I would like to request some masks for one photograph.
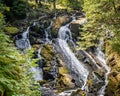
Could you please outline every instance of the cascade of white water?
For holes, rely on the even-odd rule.
[[[50,24],[44,31],[45,31],[45,41],[48,43],[50,43],[50,41],[49,37],[51,37],[51,29],[53,22],[52,20]]]
[[[22,35],[24,39],[27,39],[28,38],[29,28],[30,28],[29,26],[25,32],[24,31]]]
[[[67,67],[68,65],[68,67],[71,71],[71,73],[76,81],[79,82],[79,86],[80,85],[82,90],[84,90],[84,88],[86,84],[89,73],[87,69],[85,69],[84,64],[83,64],[80,62],[79,61],[74,54],[70,49],[67,43],[67,40],[72,40],[71,32],[69,28],[68,29],[70,22],[68,25],[67,23],[64,27],[63,25],[59,30],[58,34],[59,38],[58,36],[58,42],[59,46],[62,51],[62,53],[65,57],[68,62]]]
[[[38,65],[37,67],[33,67],[29,70],[33,73],[33,77],[35,81],[43,80],[43,72],[42,67],[41,69]],[[40,58],[42,58],[40,54],[41,50],[41,48],[38,49],[38,55],[37,53],[38,58],[42,59]]]
[[[74,14],[70,17],[72,17],[72,21],[76,21],[75,14]]]
[[[74,89],[72,90],[68,90],[60,93],[59,96],[71,96],[72,92],[76,92],[78,89]]]
[[[33,26],[36,26],[37,22],[35,22],[34,21]]]
[[[17,47],[22,50],[29,48],[31,48],[30,42],[28,37],[29,31],[30,26],[29,28],[28,26],[27,30],[20,35],[17,35],[16,42],[15,42]]]
[[[38,81],[43,80],[43,74],[42,76],[43,73],[41,68],[37,67],[32,67],[31,69],[30,67],[30,71],[33,73],[33,77],[35,81]]]
[[[102,47],[104,43],[103,38],[100,38],[100,43],[97,49],[97,57],[101,63],[103,68],[104,68],[106,72],[105,75],[105,83],[99,91],[98,93],[100,96],[104,96],[106,87],[108,83],[108,76],[110,72],[110,68],[106,63],[105,59],[105,55],[101,50]]]

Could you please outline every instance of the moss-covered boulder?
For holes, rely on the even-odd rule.
[[[72,77],[68,74],[64,74],[62,78],[61,79],[66,87],[73,88],[75,87],[75,85],[72,81]]]
[[[68,74],[68,69],[64,67],[59,67],[59,74],[63,75],[64,74]]]
[[[59,89],[59,92],[64,91],[62,90],[70,89],[75,87],[75,82],[73,82],[73,78],[69,75],[69,70],[64,66],[60,67],[58,67],[58,72],[59,70],[58,75],[58,76],[57,80],[56,85]]]
[[[54,51],[52,46],[50,45],[44,45],[41,51],[41,55],[42,55],[44,59],[45,57],[45,60],[51,61],[53,59],[54,55]]]
[[[19,32],[19,29],[15,27],[5,27],[5,29],[4,29],[6,33],[11,35],[15,34]]]

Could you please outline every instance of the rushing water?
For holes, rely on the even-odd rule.
[[[39,66],[35,67],[33,67],[29,70],[33,73],[33,77],[35,81],[43,80],[43,71],[41,67]],[[42,59],[41,54],[40,56],[41,48],[38,49],[38,54],[37,55],[39,59]],[[41,61],[40,64],[42,63]]]
[[[67,63],[67,67],[71,70],[71,74],[74,78],[76,81],[79,87],[80,85],[82,90],[83,89],[84,89],[85,86],[87,81],[87,78],[89,74],[88,70],[85,68],[83,63],[79,62],[79,61],[74,54],[70,49],[67,43],[68,40],[72,40],[71,32],[68,27],[69,27],[69,24],[65,24],[67,25],[63,26],[59,29],[58,36],[58,44],[61,50],[62,50],[62,54],[65,56],[65,60],[66,58],[68,65]]]
[[[17,35],[16,38],[16,42],[15,42],[17,47],[21,50],[23,50],[31,47],[28,35],[29,33],[29,28],[31,27],[28,27],[26,31],[21,34]]]
[[[99,91],[100,92],[98,92],[100,96],[104,96],[106,87],[108,83],[108,75],[110,72],[110,68],[106,63],[105,58],[105,54],[101,51],[102,49],[103,43],[104,45],[103,38],[100,38],[100,43],[98,48],[97,49],[97,56],[96,56],[99,60],[101,62],[102,66],[105,70],[106,71],[105,76],[105,83]]]
[[[38,49],[37,52],[37,57],[40,59],[38,63],[39,63],[39,66],[35,67],[33,67],[30,69],[33,74],[34,80],[36,81],[43,80],[43,74],[42,63],[43,63],[41,59],[42,59],[42,56],[40,54],[42,47]],[[52,20],[50,24],[45,30],[45,26],[44,28],[45,25],[43,24],[41,25],[44,30],[45,36],[45,44],[48,43],[52,42],[50,41],[51,33],[52,22],[53,24]],[[34,27],[36,24],[36,22],[34,22],[33,25]]]
[[[51,43],[50,39],[51,37],[51,29],[53,22],[54,21],[51,21],[49,26],[44,30],[45,34],[45,40],[47,43]]]

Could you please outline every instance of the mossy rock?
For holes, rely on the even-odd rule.
[[[59,74],[63,75],[61,74],[67,74],[68,73],[68,69],[64,67],[59,67]]]
[[[92,78],[91,80],[90,78],[87,82],[89,88],[90,87],[91,89],[93,82]]]
[[[64,76],[62,78],[64,84],[70,88],[74,88],[75,86],[73,82],[72,81],[72,77],[70,75],[66,74],[64,74]]]
[[[76,90],[78,91],[73,91],[71,95],[72,96],[86,96],[86,93],[80,89]]]
[[[54,57],[54,53],[53,49],[51,45],[46,45],[42,48],[41,53],[41,54],[45,59],[46,60],[51,61],[53,58]]]
[[[4,31],[5,30],[6,33],[7,31],[7,34],[11,34],[11,35],[15,34],[19,32],[19,29],[15,27],[5,27]]]
[[[58,88],[58,92],[60,92],[64,91],[68,89],[68,90],[72,88],[75,88],[75,83],[71,81],[74,79],[68,74],[61,74],[63,75],[59,75],[58,79],[57,77],[56,87]]]
[[[43,70],[46,71],[50,71],[51,69],[51,67],[44,67]]]
[[[38,44],[34,44],[32,47],[36,49],[39,49],[40,47],[40,45]]]

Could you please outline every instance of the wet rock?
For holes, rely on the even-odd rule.
[[[71,95],[69,96],[86,96],[88,94],[84,93],[86,92],[80,89],[76,90],[78,91],[73,91]]]
[[[97,67],[97,63],[95,59],[93,59],[97,56],[95,56],[92,54],[93,55],[89,54],[89,52],[83,50],[79,50],[81,51],[78,51],[77,56],[78,54],[79,59],[86,64],[87,64],[87,66],[89,70],[90,71],[94,71],[98,69]],[[94,57],[93,58],[93,56],[94,56]]]
[[[73,38],[77,40],[77,37],[80,36],[80,31],[83,31],[81,30],[82,26],[79,24],[74,23],[76,22],[72,22],[70,25],[70,29],[72,33]]]
[[[115,77],[118,82],[120,81],[120,73],[118,73]]]
[[[36,44],[43,44],[44,42],[44,40],[43,39],[38,37],[39,38],[37,38],[33,36],[28,37],[30,38],[30,41],[31,45]],[[39,35],[38,34],[38,36],[39,36]]]
[[[32,47],[36,49],[39,49],[40,47],[40,45],[38,44],[34,44]]]
[[[54,91],[49,88],[43,87],[41,88],[42,96],[57,96]]]
[[[105,74],[104,70],[100,69],[99,69],[94,72],[100,80],[104,80],[104,74]]]
[[[56,17],[58,18],[54,20],[52,27],[52,33],[53,37],[57,37],[57,33],[59,29],[61,26],[66,24],[71,21],[71,18],[66,15],[62,16]]]
[[[72,77],[70,75],[66,74],[64,74],[61,79],[62,79],[63,82],[66,87],[73,88],[75,87],[75,85],[72,81]]]

